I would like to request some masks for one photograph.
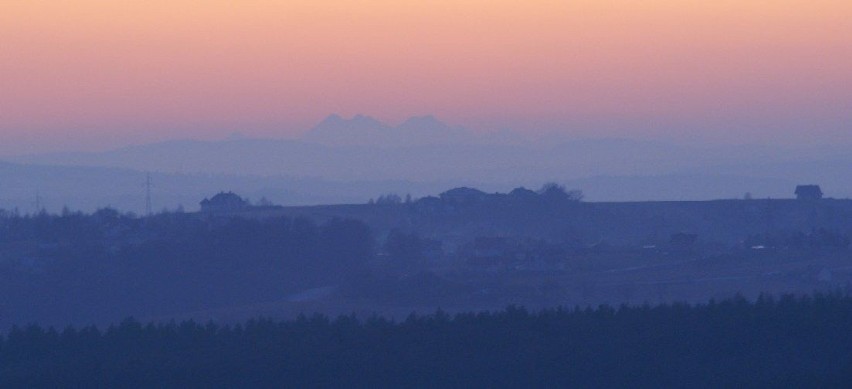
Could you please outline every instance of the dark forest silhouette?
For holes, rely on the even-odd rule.
[[[261,319],[234,326],[195,323],[143,324],[131,319],[101,331],[94,327],[57,329],[32,326],[14,329],[0,340],[0,386],[42,387],[214,386],[237,387],[501,387],[512,386],[567,387],[735,387],[844,386],[852,377],[852,298],[835,294],[806,297],[761,298],[752,303],[739,298],[701,305],[682,304],[617,308],[555,309],[532,313],[514,306],[502,311],[451,315],[441,312],[394,322],[378,317],[367,318],[311,316],[283,322]]]

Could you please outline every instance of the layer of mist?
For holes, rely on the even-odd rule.
[[[821,184],[829,197],[844,198],[852,196],[852,181],[847,180],[852,155],[842,151],[805,147],[793,150],[764,146],[695,146],[661,141],[617,139],[570,139],[556,136],[533,138],[506,130],[498,133],[476,133],[444,123],[433,116],[414,117],[395,127],[361,114],[348,120],[332,114],[299,139],[257,139],[235,136],[219,141],[178,140],[132,146],[101,152],[70,152],[8,157],[9,164],[0,165],[0,207],[29,210],[40,204],[56,209],[65,206],[88,211],[105,205],[136,212],[144,210],[144,172],[152,172],[154,181],[153,195],[157,208],[195,208],[202,198],[221,190],[237,190],[251,199],[265,198],[281,205],[299,205],[337,203],[361,203],[385,193],[411,194],[416,197],[435,194],[449,187],[467,185],[490,191],[507,190],[519,186],[534,186],[549,180],[584,190],[588,201],[702,200],[750,196],[762,198],[790,198],[795,184]]]

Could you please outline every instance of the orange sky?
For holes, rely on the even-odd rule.
[[[508,127],[523,131],[559,130],[580,136],[651,136],[758,139],[779,136],[793,141],[814,136],[825,141],[852,139],[852,53],[852,3],[848,0],[695,1],[685,0],[526,0],[363,0],[126,0],[5,0],[0,3],[0,132],[7,141],[31,145],[58,139],[113,143],[181,137],[217,137],[235,131],[261,136],[284,136],[297,134],[329,113],[371,115],[393,123],[412,115],[432,113],[449,122],[481,130]]]

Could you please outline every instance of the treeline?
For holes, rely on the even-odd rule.
[[[33,322],[74,323],[113,320],[130,315],[157,316],[250,303],[283,300],[288,294],[309,288],[339,284],[349,278],[361,276],[374,253],[374,240],[368,227],[359,221],[336,219],[320,224],[304,219],[279,218],[262,220],[205,218],[182,213],[162,214],[142,219],[124,215],[111,210],[103,210],[92,215],[72,214],[26,217],[8,216],[0,219],[0,317],[5,324]]]
[[[410,204],[414,203],[420,206],[441,205],[471,205],[477,203],[532,203],[547,204],[571,202],[575,203],[581,201],[584,197],[582,190],[567,190],[564,186],[551,182],[543,185],[537,192],[523,187],[518,187],[507,193],[487,193],[475,188],[465,187],[459,187],[443,192],[438,197],[428,196],[413,201],[411,195],[406,195],[404,200],[397,194],[392,193],[383,195],[375,199],[371,199],[367,204],[376,205],[389,205]]]
[[[395,322],[376,317],[361,320],[350,316],[331,320],[324,316],[304,317],[292,321],[254,320],[238,326],[193,323],[145,324],[130,319],[102,331],[92,327],[57,331],[36,326],[14,329],[0,340],[0,386],[9,387],[523,387],[843,387],[852,380],[852,298],[838,294],[807,297],[762,298],[754,302],[735,299],[701,305],[671,305],[612,308],[546,310],[534,313],[513,306],[501,312],[450,315],[440,312]]]

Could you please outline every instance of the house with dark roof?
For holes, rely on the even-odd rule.
[[[823,193],[819,185],[800,185],[796,187],[795,194],[798,200],[818,200],[823,198]]]
[[[249,207],[249,202],[233,192],[221,192],[209,199],[206,198],[200,202],[201,211],[205,213],[212,213],[233,212],[243,210]]]

